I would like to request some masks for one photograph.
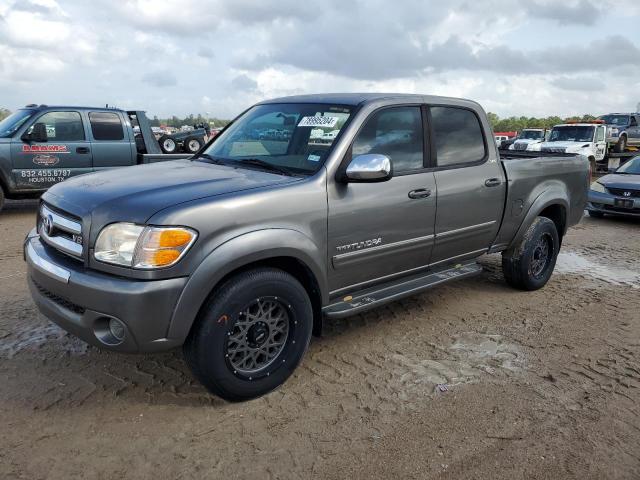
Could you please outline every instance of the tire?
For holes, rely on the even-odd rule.
[[[167,135],[163,135],[158,140],[161,150],[166,154],[171,154],[178,153],[178,145],[176,141],[173,137]]]
[[[604,213],[598,211],[588,210],[588,213],[590,217],[597,218],[602,218],[604,217]]]
[[[202,138],[194,137],[188,137],[184,142],[184,148],[185,152],[189,153],[194,154],[202,148],[203,144]]]
[[[618,153],[622,153],[625,152],[627,144],[627,140],[626,135],[621,135],[618,141],[615,145],[614,148],[614,152]]]
[[[503,253],[502,260],[502,267],[505,279],[508,284],[518,289],[530,291],[542,288],[548,281],[554,269],[560,246],[559,236],[555,224],[551,220],[545,217],[537,217],[526,232],[519,245]]]
[[[4,206],[5,201],[5,197],[4,190],[2,186],[0,186],[0,212],[1,212]]]
[[[213,292],[205,303],[183,347],[185,358],[195,377],[212,393],[229,401],[243,401],[259,397],[273,390],[285,382],[299,364],[308,347],[312,333],[313,317],[311,302],[305,289],[294,277],[283,271],[270,268],[261,268],[241,273],[233,277]],[[260,313],[269,308],[268,316]],[[271,341],[273,346],[266,346]]]

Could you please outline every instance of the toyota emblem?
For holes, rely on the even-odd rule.
[[[53,217],[50,215],[46,216],[43,216],[42,223],[42,229],[44,233],[48,236],[50,236],[53,232]]]

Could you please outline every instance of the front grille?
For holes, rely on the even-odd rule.
[[[38,232],[43,241],[50,246],[61,252],[78,259],[82,257],[83,245],[82,225],[81,221],[68,214],[56,210],[43,203],[40,209],[38,219]]]
[[[542,150],[543,152],[552,153],[566,153],[566,147],[543,147]]]
[[[611,188],[607,187],[607,190],[613,195],[629,198],[640,198],[640,190],[623,189]]]
[[[528,144],[524,143],[514,143],[514,150],[523,151],[525,151],[527,148]]]
[[[47,289],[38,283],[32,278],[31,280],[34,284],[38,291],[44,296],[58,305],[77,314],[85,314],[86,309],[58,295],[51,292]]]

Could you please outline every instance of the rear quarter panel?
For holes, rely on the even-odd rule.
[[[501,250],[517,243],[534,219],[546,208],[552,205],[559,205],[564,208],[566,215],[565,227],[577,224],[582,217],[586,206],[589,183],[589,164],[586,156],[560,157],[542,157],[507,159],[502,161],[508,181],[508,186],[504,217],[501,228],[494,244],[493,251]]]

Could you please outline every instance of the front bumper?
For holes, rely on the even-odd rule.
[[[24,250],[30,292],[40,312],[56,324],[90,344],[107,349],[124,352],[149,352],[167,350],[183,344],[184,338],[174,339],[166,338],[175,305],[186,284],[187,278],[177,278],[153,281],[144,281],[128,279],[100,273],[87,269],[76,261],[50,249],[41,242],[34,229],[25,239]],[[111,318],[119,321],[124,326],[124,337],[120,340],[110,335],[108,325]]]
[[[596,192],[590,189],[588,196],[587,210],[608,214],[621,216],[640,217],[640,199],[636,198],[618,197],[605,192],[606,193]],[[628,201],[631,200],[634,202],[633,208],[626,208],[618,207],[614,204],[616,199]]]

